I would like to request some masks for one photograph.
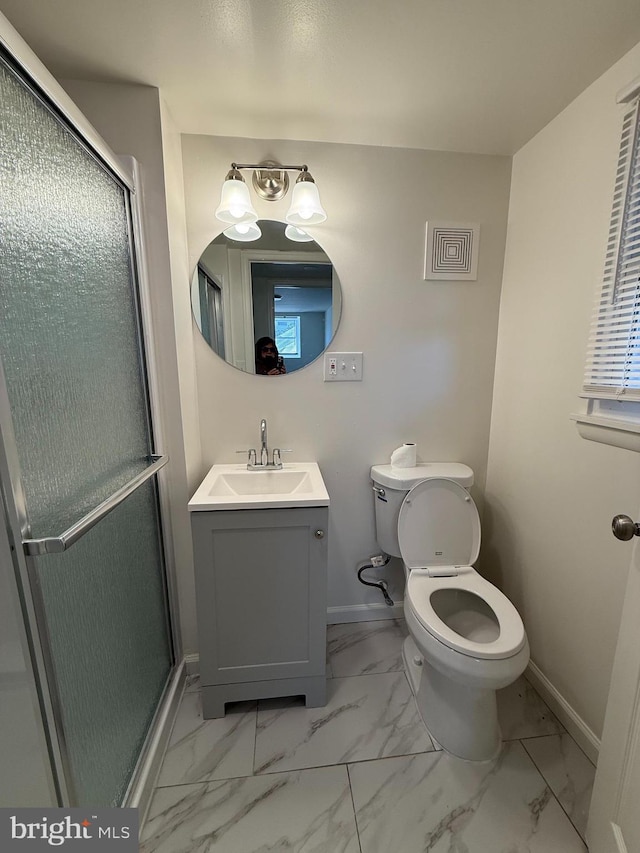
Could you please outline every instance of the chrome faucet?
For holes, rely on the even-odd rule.
[[[266,419],[261,419],[260,424],[260,461],[258,462],[256,449],[249,449],[248,456],[247,468],[250,470],[283,469],[283,466],[281,454],[292,451],[283,449],[275,448],[272,454],[272,461],[269,462],[267,423]],[[248,453],[244,450],[238,450],[237,453]]]
[[[260,423],[260,431],[261,453],[261,466],[268,466],[268,456],[267,433],[267,424],[266,419],[262,419]]]

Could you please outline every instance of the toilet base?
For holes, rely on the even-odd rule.
[[[412,637],[408,636],[404,641],[403,654],[406,672],[417,703],[418,710],[433,739],[446,751],[459,758],[475,761],[491,760],[497,756],[501,747],[501,738],[497,715],[496,690],[471,687],[453,681],[430,665],[420,652]]]

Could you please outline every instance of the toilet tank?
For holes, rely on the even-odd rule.
[[[386,464],[372,466],[370,474],[374,487],[375,513],[377,542],[384,552],[392,556],[401,557],[398,539],[398,517],[400,509],[408,491],[424,479],[441,478],[453,480],[466,488],[473,484],[474,474],[470,467],[461,463],[419,463],[413,468],[399,468]]]

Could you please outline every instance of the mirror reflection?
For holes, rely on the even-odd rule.
[[[271,220],[262,220],[257,223],[262,233],[260,238],[251,242],[240,242],[221,234],[210,243],[202,254],[193,276],[191,292],[193,314],[199,329],[212,350],[230,364],[246,372],[269,376],[284,375],[300,369],[314,360],[327,348],[337,329],[341,310],[341,288],[331,261],[315,240],[300,242],[291,240],[285,233],[286,224]]]

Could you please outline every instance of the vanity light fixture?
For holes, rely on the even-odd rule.
[[[222,221],[233,225],[255,223],[259,218],[252,204],[247,185],[241,173],[244,170],[253,170],[252,184],[257,196],[268,201],[277,201],[285,196],[289,187],[289,171],[299,172],[292,194],[291,206],[285,218],[288,223],[299,228],[317,224],[326,220],[327,216],[321,204],[317,187],[307,165],[295,166],[283,166],[273,161],[266,161],[260,164],[242,164],[232,163],[223,185],[220,203],[216,211],[216,217]],[[299,236],[289,238],[303,242]]]
[[[248,188],[241,174],[236,165],[232,163],[232,168],[228,173],[223,184],[220,203],[215,213],[216,217],[222,221],[233,225],[256,222],[258,216],[252,205]]]
[[[235,241],[244,242],[249,242],[257,240],[262,236],[262,232],[258,225],[254,222],[247,222],[243,223],[239,223],[223,231],[225,236]]]
[[[321,204],[317,187],[306,166],[304,165],[293,189],[291,206],[285,218],[288,223],[295,226],[305,226],[318,224],[326,220],[327,216]]]

